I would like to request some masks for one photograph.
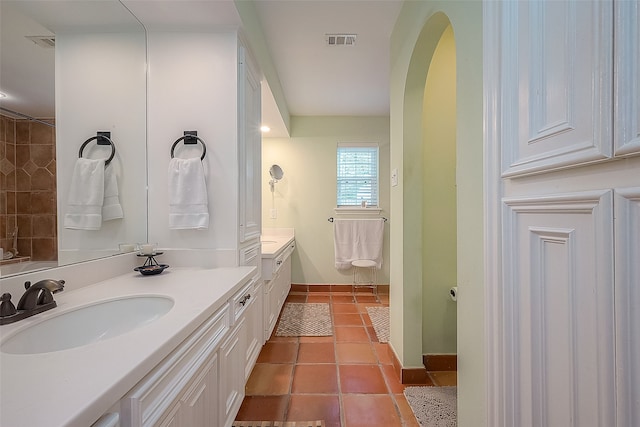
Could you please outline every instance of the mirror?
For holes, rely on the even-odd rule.
[[[283,178],[284,173],[282,169],[279,165],[278,165],[273,164],[270,168],[269,172],[271,177],[277,182],[278,181]]]
[[[277,182],[283,178],[284,174],[283,170],[282,169],[279,165],[275,164],[270,167],[269,172],[270,175],[272,179],[269,181],[270,187],[272,194],[274,191],[275,187],[274,187]]]
[[[109,256],[119,252],[119,245],[147,240],[147,219],[146,196],[146,44],[144,28],[119,0],[91,1],[21,1],[3,0],[0,4],[1,31],[0,40],[0,92],[7,96],[0,99],[0,244],[5,251],[17,250],[16,256],[28,261],[8,265],[2,262],[2,277],[10,275]],[[68,210],[72,174],[83,142],[97,136],[98,132],[109,132],[115,148],[114,157],[108,167],[116,179],[117,199],[123,210],[123,218],[101,221],[97,230],[65,229],[63,219]],[[97,145],[95,139],[83,149],[83,158],[97,159],[109,157],[112,147]]]

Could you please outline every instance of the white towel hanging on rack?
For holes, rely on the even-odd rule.
[[[352,261],[357,260],[370,260],[376,262],[376,268],[380,269],[382,265],[383,240],[384,232],[384,219],[378,218],[376,219],[334,219],[334,235],[335,267],[339,270],[343,270],[351,268]]]
[[[207,229],[209,224],[208,199],[203,165],[200,158],[190,158],[186,159],[172,158],[169,164],[168,178],[169,182],[169,201],[170,205],[169,224],[170,229]]]
[[[91,230],[100,230],[102,222],[102,208],[104,200],[104,187],[105,183],[104,179],[105,161],[82,158],[78,158],[75,164],[68,196],[68,206],[64,218],[64,227],[68,229]]]

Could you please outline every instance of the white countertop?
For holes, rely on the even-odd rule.
[[[44,427],[69,426],[88,427],[124,395],[205,320],[227,301],[253,274],[255,267],[209,269],[171,268],[157,276],[145,276],[132,272],[72,291],[59,293],[55,297],[59,307],[9,325],[3,325],[0,330],[2,340],[29,326],[91,302],[114,299],[135,295],[160,295],[172,298],[175,304],[168,313],[151,323],[125,334],[80,347],[48,353],[23,355],[0,353],[0,425],[10,427]]]
[[[261,238],[261,250],[263,258],[272,258],[275,256],[286,247],[294,240],[294,234],[293,229],[283,228],[285,229],[264,229]]]

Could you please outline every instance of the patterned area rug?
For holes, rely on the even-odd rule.
[[[368,313],[371,320],[377,337],[379,342],[384,343],[389,342],[389,307],[366,307]]]
[[[329,304],[327,303],[285,303],[276,332],[276,336],[330,336],[333,332]]]
[[[269,421],[234,421],[231,427],[325,427],[324,421],[293,421],[289,422]]]
[[[457,426],[457,387],[435,387],[422,386],[418,387],[406,387],[404,391],[405,396],[419,423],[423,427],[453,427]]]

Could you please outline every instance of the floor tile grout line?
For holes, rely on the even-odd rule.
[[[340,372],[340,362],[338,357],[337,334],[334,314],[335,314],[333,298],[331,294],[330,299],[331,312],[334,322],[333,345],[334,351],[334,355],[336,366],[336,376],[338,396],[338,402],[340,418],[340,426],[346,426],[345,411],[342,389],[341,377]]]

